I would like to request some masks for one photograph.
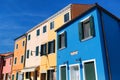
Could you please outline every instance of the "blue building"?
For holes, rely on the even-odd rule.
[[[109,12],[97,4],[93,4],[95,5],[92,7],[84,13],[80,15],[78,17],[62,26],[62,27],[56,30],[57,34],[57,80],[119,80],[120,78],[120,54],[120,19],[113,15]]]

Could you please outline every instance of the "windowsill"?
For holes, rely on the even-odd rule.
[[[81,40],[81,41],[85,41],[90,39],[94,37],[92,36],[90,36],[86,38]]]
[[[58,50],[61,50],[67,47],[61,47],[63,48],[59,48]]]

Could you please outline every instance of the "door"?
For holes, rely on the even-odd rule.
[[[46,80],[46,73],[41,73],[41,80]]]

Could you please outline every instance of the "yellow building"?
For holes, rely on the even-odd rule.
[[[25,34],[15,39],[14,52],[14,60],[12,66],[13,64],[12,69],[12,74],[11,79],[14,80],[18,80],[19,77],[19,80],[22,80],[23,76],[23,73],[21,71],[24,67],[24,61],[25,57],[24,53],[25,55],[26,45],[26,35]]]
[[[56,13],[52,16],[47,19],[31,29],[27,32],[27,44],[26,53],[25,66],[23,70],[21,71],[25,73],[24,78],[26,80],[56,80],[56,50],[58,49],[55,49],[56,43],[56,35],[55,30],[59,28],[66,23],[73,19],[79,15],[83,13],[93,5],[76,4],[70,4],[61,10]]]

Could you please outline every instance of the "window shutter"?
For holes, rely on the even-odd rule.
[[[79,34],[79,36],[80,42],[83,38],[83,34],[82,27],[82,22],[78,23],[78,28],[79,32],[78,30]]]
[[[65,38],[64,43],[65,47],[67,47],[67,32],[65,30],[64,35],[64,40]]]
[[[60,35],[57,35],[57,49],[61,48],[60,47]]]
[[[55,40],[53,40],[53,52],[55,52]]]
[[[50,52],[51,47],[50,49],[51,45],[50,47],[50,42],[48,42],[48,55]]]
[[[45,54],[46,56],[48,51],[47,48],[47,42],[45,45]]]
[[[43,54],[43,45],[41,45],[41,52],[40,53],[42,57]]]
[[[91,36],[95,36],[94,25],[94,19],[92,15],[90,18],[90,26],[91,32]]]

